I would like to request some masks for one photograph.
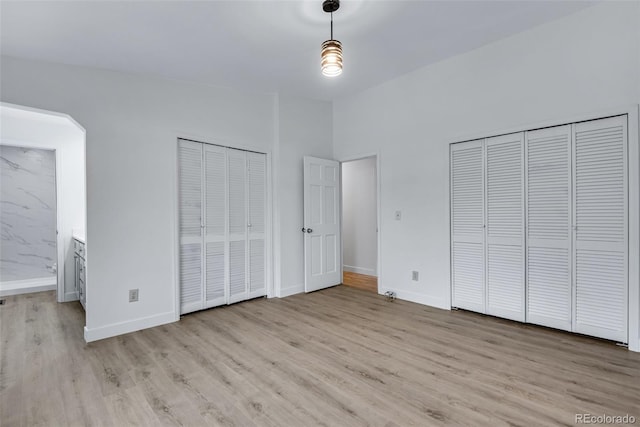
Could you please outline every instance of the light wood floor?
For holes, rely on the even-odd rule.
[[[342,284],[352,287],[367,291],[376,293],[377,295],[378,290],[377,277],[373,276],[367,275],[344,271],[343,276]]]
[[[1,334],[0,397],[0,423],[2,427],[17,426],[151,425],[290,426],[425,426],[434,425],[511,426],[574,425],[575,413],[622,415],[628,413],[640,418],[640,355],[606,342],[460,311],[449,312],[402,301],[387,302],[385,297],[340,285],[324,291],[272,300],[262,299],[188,315],[179,322],[89,344],[82,342],[83,313],[78,303],[56,304],[53,292],[7,297],[7,304],[0,307]]]

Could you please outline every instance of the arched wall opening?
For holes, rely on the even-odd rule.
[[[86,192],[85,129],[66,114],[58,113],[5,103],[0,103],[0,145],[28,149],[51,150],[55,151],[56,226],[57,302],[78,300],[78,294],[75,288],[75,267],[73,237],[85,240],[86,220]],[[0,280],[0,293],[6,295],[44,290],[30,285],[28,281],[21,286]],[[4,218],[2,228],[11,226]]]

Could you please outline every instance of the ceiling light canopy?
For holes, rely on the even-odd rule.
[[[323,10],[326,12],[331,14],[331,38],[323,42],[321,46],[321,68],[323,76],[334,77],[340,75],[342,72],[343,64],[342,45],[340,41],[333,39],[333,12],[339,9],[340,5],[339,0],[324,0],[323,5]]]

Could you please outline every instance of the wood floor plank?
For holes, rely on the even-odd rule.
[[[252,380],[252,385],[265,393],[269,393],[276,407],[282,407],[286,412],[271,414],[279,416],[277,424],[288,425],[309,424],[311,419],[319,423],[324,419],[342,420],[339,408],[334,407],[322,414],[310,413],[305,407],[305,403],[309,401],[304,395],[315,392],[320,392],[322,398],[336,400],[331,396],[317,389],[317,385],[310,382],[305,376],[306,372],[301,367],[280,363],[286,355],[282,353],[282,346],[273,349],[273,353],[261,351],[260,342],[255,340],[251,340],[252,346],[245,345],[245,340],[249,338],[243,333],[239,333],[237,325],[227,317],[220,322],[210,323],[201,316],[192,316],[201,324],[192,326],[203,332],[203,339],[209,341],[210,347],[215,347],[221,357],[220,361],[239,375],[250,372]],[[293,392],[289,387],[278,386],[274,381],[273,372],[288,382],[304,383],[310,386]],[[265,408],[264,403],[242,400],[249,409],[258,408]],[[223,315],[228,314],[228,310],[220,309],[218,314]],[[210,330],[214,334],[205,334]],[[277,341],[271,343],[277,345]],[[294,417],[299,419],[290,419]]]
[[[256,319],[248,316],[238,310],[227,310],[227,322],[234,324],[240,335],[260,344],[256,348],[256,354],[264,355],[266,369],[270,363],[272,369],[283,370],[282,377],[294,377],[301,381],[306,381],[303,375],[309,376],[308,372],[312,369],[317,373],[311,379],[314,383],[313,387],[306,386],[304,390],[309,392],[309,396],[304,396],[305,401],[312,400],[318,402],[328,401],[332,403],[339,402],[342,412],[332,412],[340,419],[354,417],[359,413],[365,413],[364,421],[370,424],[374,421],[384,420],[388,414],[379,413],[377,405],[362,407],[361,402],[350,402],[350,394],[344,390],[352,390],[353,384],[346,378],[338,375],[325,367],[326,362],[315,357],[300,357],[307,353],[300,349],[304,343],[289,339],[286,335],[275,337],[266,329],[258,327],[259,323],[251,321]],[[320,420],[333,410],[332,405],[330,405],[316,415],[316,419]],[[286,364],[279,366],[273,364],[280,358],[287,360]],[[248,330],[242,327],[249,323],[256,325]],[[276,348],[270,343],[279,342],[280,345]],[[290,368],[294,366],[302,370],[297,372]],[[318,384],[326,386],[321,388]]]
[[[299,340],[299,334],[294,330],[287,331],[274,328],[269,328],[265,326],[269,342],[281,338],[287,339],[291,350],[285,354],[288,361],[299,366],[312,366],[320,375],[323,382],[333,385],[338,388],[337,393],[341,394],[341,400],[352,405],[358,405],[360,400],[366,404],[377,420],[384,420],[388,417],[401,425],[411,425],[424,416],[436,413],[428,408],[428,402],[422,400],[411,406],[412,398],[402,401],[400,405],[388,405],[391,387],[383,394],[379,392],[378,385],[389,386],[394,381],[383,380],[385,374],[396,375],[389,372],[373,370],[361,365],[358,359],[351,356],[358,354],[350,351],[351,343],[337,340],[339,351],[327,345],[326,338],[320,330],[306,340]],[[261,316],[261,312],[252,313],[251,307],[242,307],[246,310],[245,316],[255,316],[254,320],[258,323]],[[273,313],[269,313],[267,318],[273,318]],[[403,387],[409,385],[404,382]]]
[[[20,356],[24,358],[24,366],[28,367],[27,374],[23,376],[22,390],[31,390],[24,403],[24,410],[26,414],[26,425],[33,426],[63,425],[67,422],[63,411],[58,410],[62,404],[61,395],[57,393],[51,394],[49,389],[57,383],[56,366],[52,363],[56,356],[52,358],[54,345],[50,328],[51,320],[56,307],[40,294],[26,294],[25,298],[27,302],[26,317],[34,320],[25,323],[25,352]],[[35,388],[30,386],[37,381],[46,386]],[[48,405],[42,405],[42,401],[49,401]],[[37,321],[41,318],[45,321]]]
[[[369,292],[378,293],[378,282],[376,276],[367,275],[356,273],[344,271],[343,274],[342,284],[346,286],[352,287]]]
[[[154,426],[161,425],[160,421],[152,409],[141,390],[142,389],[136,387],[120,391],[109,395],[104,398],[111,416],[110,421],[113,425],[128,426]]]
[[[189,330],[177,337],[171,332],[175,325],[169,325],[162,328],[157,328],[145,331],[144,337],[149,353],[153,355],[157,363],[198,407],[200,414],[203,418],[222,425],[254,425],[249,414],[251,408],[244,408],[240,403],[245,397],[239,391],[247,392],[246,379],[236,373],[223,364],[213,348],[204,345],[193,331]],[[252,395],[256,393],[256,388],[250,387],[248,392]],[[165,338],[170,341],[163,345]]]
[[[0,337],[2,344],[0,348],[0,393],[3,397],[0,401],[0,417],[3,421],[12,425],[24,425],[20,415],[24,413],[24,403],[22,387],[23,386],[24,360],[23,356],[26,343],[26,331],[24,327],[27,320],[26,312],[27,304],[23,303],[24,295],[19,295],[12,298],[16,303],[0,306]]]
[[[451,346],[454,350],[461,345],[467,348],[464,354],[467,355],[473,355],[478,350],[482,349],[482,345],[487,348],[486,343],[480,342],[476,345],[469,346],[468,344],[459,344],[455,338],[456,337],[451,337],[452,339],[447,340],[449,346],[439,349],[433,347],[433,341],[431,341],[429,348],[423,348],[421,351],[422,354],[449,352]],[[493,360],[500,360],[500,357],[504,351],[509,351],[507,346],[506,348],[501,348],[498,352],[491,355],[486,352],[491,350],[486,348],[477,356],[489,359],[486,362],[490,362]],[[451,367],[455,368],[454,372],[464,368],[464,366],[473,366],[479,362],[472,360],[467,360],[463,366],[456,366],[454,362]],[[497,366],[494,370],[493,375],[503,376],[503,366]],[[518,380],[517,374],[510,374],[504,379],[513,380]],[[636,394],[634,394],[634,387],[630,387],[629,390],[631,392],[628,397],[634,399]],[[382,317],[378,315],[377,319],[381,326],[386,323]],[[548,389],[547,391],[546,388],[538,397],[547,398]],[[514,391],[518,391],[517,387],[514,389],[505,381],[504,386]],[[487,371],[487,367],[492,365],[485,363],[482,365],[483,369],[483,373]],[[600,400],[609,398],[607,394],[604,393],[599,396]],[[354,309],[348,309],[342,316],[348,316]],[[414,330],[408,332],[420,336],[420,331]],[[493,378],[484,379],[486,380],[481,383],[492,383]],[[531,390],[524,395],[530,398],[532,397]],[[528,372],[530,378],[536,378],[538,375],[531,375],[531,372]],[[612,401],[610,403],[615,407],[616,402]],[[503,383],[497,382],[498,386]],[[452,362],[456,359],[451,359],[450,362]],[[326,306],[331,306],[331,304],[326,304]],[[532,359],[527,358],[527,362]],[[448,368],[445,364],[443,368]],[[471,348],[471,352],[469,352],[469,347]],[[392,335],[393,331],[388,334]],[[447,357],[451,357],[450,353]],[[426,335],[424,339],[428,338]],[[349,324],[345,327],[352,323],[347,322]],[[465,348],[461,348],[462,351]]]
[[[537,426],[575,425],[575,413],[640,416],[640,355],[605,341],[462,311],[446,311],[398,300],[390,302],[382,296],[346,285],[282,299],[260,299],[188,315],[174,323],[88,344],[83,341],[84,312],[77,302],[57,304],[53,292],[7,297],[7,304],[0,307],[0,426],[51,425],[87,426],[172,425],[199,426],[408,426],[412,425]]]
[[[385,396],[388,400],[396,390],[400,389],[404,392],[394,397],[399,397],[396,404],[410,403],[414,408],[402,407],[405,412],[411,409],[418,409],[421,417],[431,416],[439,420],[455,421],[461,413],[460,409],[453,414],[445,414],[441,411],[432,408],[442,406],[442,400],[447,398],[441,390],[431,387],[437,379],[428,375],[421,378],[418,374],[420,369],[412,371],[410,376],[402,378],[396,372],[392,372],[381,366],[374,366],[375,370],[360,363],[358,358],[343,360],[333,364],[334,368],[338,365],[343,377],[355,376],[368,379],[373,384],[389,386],[389,390]],[[378,362],[382,362],[381,357],[382,353],[378,350],[373,350],[372,354],[367,354],[363,351],[351,351],[352,343],[348,340],[341,341],[334,335],[328,340],[320,329],[314,333],[317,339],[325,348],[310,348],[315,345],[309,341],[306,350],[307,354],[320,354],[324,357],[332,353],[338,356],[344,355],[340,352],[356,354],[367,360],[376,358]],[[333,343],[337,343],[339,351],[330,347]],[[279,335],[287,333],[283,331],[278,331]],[[274,314],[269,314],[266,318],[271,318]],[[412,421],[416,423],[420,416]],[[390,360],[395,362],[397,356]],[[425,389],[432,393],[424,393]],[[320,364],[316,361],[316,366]]]

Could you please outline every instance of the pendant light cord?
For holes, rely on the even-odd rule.
[[[333,12],[331,12],[331,26],[330,24],[331,30],[331,40],[333,40]]]

